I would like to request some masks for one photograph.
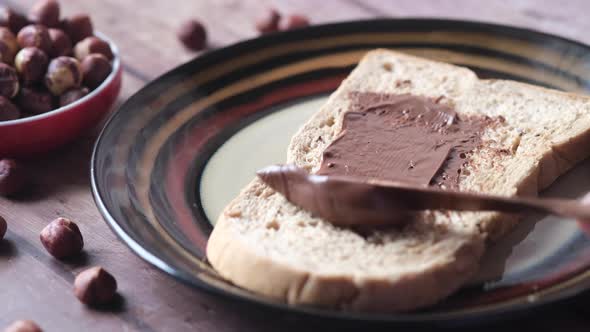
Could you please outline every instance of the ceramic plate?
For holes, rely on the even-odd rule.
[[[238,288],[220,278],[211,268],[205,257],[207,238],[220,211],[254,175],[255,170],[267,165],[284,161],[290,136],[316,111],[367,51],[376,48],[387,48],[470,67],[481,77],[513,79],[558,89],[583,93],[590,90],[590,47],[573,41],[528,30],[473,22],[421,19],[393,20],[386,19],[324,25],[262,37],[210,52],[164,75],[133,96],[111,117],[96,144],[92,162],[92,183],[96,202],[109,225],[139,256],[180,280],[219,295],[305,315],[371,321],[446,323],[478,321],[532,308],[577,294],[590,286],[590,244],[572,222],[553,217],[530,216],[506,238],[491,248],[480,273],[471,283],[442,303],[422,311],[400,314],[345,313],[308,307],[290,307]],[[577,197],[590,188],[590,163],[585,162],[563,177],[543,195]]]

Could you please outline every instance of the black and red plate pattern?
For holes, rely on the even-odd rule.
[[[323,98],[336,89],[366,51],[377,48],[387,48],[470,67],[481,77],[512,79],[563,90],[583,93],[590,91],[590,47],[573,41],[529,30],[474,22],[425,19],[384,19],[323,25],[265,36],[210,52],[169,72],[148,85],[127,101],[109,120],[97,141],[92,160],[92,185],[96,202],[107,223],[133,251],[152,264],[184,282],[219,295],[301,315],[310,315],[336,319],[414,323],[440,323],[475,322],[540,306],[581,292],[590,286],[590,242],[570,223],[568,230],[552,236],[554,221],[526,223],[516,231],[509,249],[492,250],[499,274],[475,282],[435,307],[411,313],[395,314],[345,313],[309,307],[290,307],[238,288],[220,278],[206,262],[205,248],[215,217],[207,215],[203,198],[224,194],[202,186],[204,173],[214,156],[227,148],[224,144],[253,124],[266,123],[278,137],[302,124],[294,121],[285,128],[269,122],[272,115],[292,108],[313,98]],[[573,174],[556,191],[575,196],[584,191],[584,183]],[[245,166],[230,159],[216,162],[215,172],[225,172],[230,180],[235,170]],[[255,158],[265,150],[250,149],[247,158]],[[545,250],[530,254],[539,242],[546,244]],[[265,138],[270,145],[273,141],[273,134]]]

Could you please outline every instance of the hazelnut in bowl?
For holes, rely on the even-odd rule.
[[[53,41],[48,44],[60,46],[47,49],[45,44],[36,45],[28,40],[39,40],[31,37],[27,40],[27,34],[39,34],[38,26],[23,27],[15,36],[18,45],[14,60],[0,62],[0,157],[11,157],[30,158],[46,153],[73,141],[99,124],[104,116],[111,110],[120,92],[122,83],[122,69],[119,53],[115,44],[102,34],[96,33],[79,41],[75,44],[64,38],[64,34],[61,30],[49,29],[46,35]],[[3,37],[0,33],[0,45]]]

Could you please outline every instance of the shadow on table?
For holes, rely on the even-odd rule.
[[[91,265],[91,258],[87,251],[83,249],[83,251],[77,254],[72,257],[68,257],[57,260],[51,260],[51,264],[60,269],[64,268],[64,264],[69,266],[71,268],[77,268],[89,266]]]
[[[12,257],[16,255],[17,251],[17,248],[13,241],[5,238],[6,239],[0,239],[0,259],[7,259]]]
[[[26,169],[30,177],[28,185],[22,193],[15,195],[12,199],[24,202],[33,202],[40,201],[49,197],[61,197],[60,192],[65,192],[69,190],[90,187],[90,177],[89,172],[91,155],[96,135],[81,138],[77,141],[67,146],[34,159],[25,159],[21,160],[22,164]]]
[[[125,298],[119,293],[116,293],[114,299],[107,304],[103,305],[98,305],[92,306],[92,309],[98,311],[98,312],[109,313],[123,313],[126,311],[127,307]]]

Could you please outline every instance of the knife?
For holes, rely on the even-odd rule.
[[[402,183],[378,180],[370,180],[347,176],[331,176],[310,174],[305,170],[292,165],[272,165],[257,171],[258,177],[269,186],[284,196],[291,203],[310,212],[314,215],[340,226],[373,225],[398,225],[408,222],[415,212],[426,210],[485,211],[495,211],[512,213],[529,212],[539,212],[590,221],[590,206],[584,205],[577,200],[552,198],[524,197],[511,197],[497,196],[479,193],[436,189],[438,188],[412,186]]]

